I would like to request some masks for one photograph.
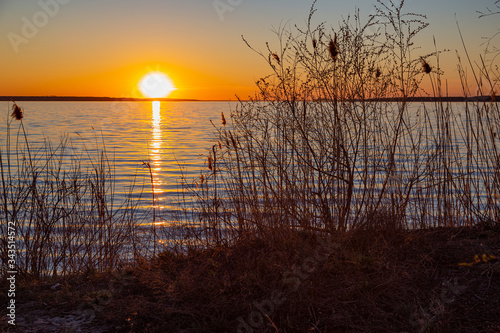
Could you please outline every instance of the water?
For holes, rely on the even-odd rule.
[[[147,211],[151,209],[154,194],[156,205],[165,220],[173,220],[176,213],[196,202],[190,192],[203,169],[207,174],[207,157],[211,148],[216,142],[216,127],[221,126],[221,111],[229,120],[229,115],[237,106],[236,102],[84,102],[23,102],[18,104],[24,109],[25,115],[23,122],[30,142],[33,146],[42,145],[46,137],[55,145],[60,141],[61,136],[66,135],[71,139],[72,153],[95,152],[96,147],[104,147],[114,165],[115,175],[115,201],[119,203],[126,199],[133,180],[137,185],[133,197],[140,201],[139,211]],[[449,121],[452,132],[456,131],[453,144],[460,146],[457,150],[462,155],[459,160],[465,160],[463,103],[452,103],[453,114]],[[401,170],[411,170],[412,152],[412,147],[401,146],[396,154],[396,163]],[[5,111],[0,130],[0,147],[5,147],[5,124],[10,112],[8,102],[2,102]],[[422,103],[416,103],[410,106],[410,122],[417,124],[422,116]],[[483,185],[477,185],[477,201],[485,202]],[[425,131],[431,126],[437,131],[437,113],[431,112],[436,119],[430,119]],[[432,136],[423,140],[422,145],[432,147],[436,138]],[[152,187],[149,170],[145,165],[150,165],[153,179]],[[427,108],[432,111],[435,107],[434,103],[428,103]],[[416,126],[412,131],[415,138],[420,127]],[[17,123],[13,121],[13,131],[18,127]],[[355,179],[355,184],[361,188],[362,184]],[[458,170],[452,169],[453,175]],[[477,154],[476,149],[472,153]]]
[[[157,207],[167,215],[180,209],[179,200],[183,193],[189,192],[189,186],[193,186],[194,180],[199,178],[201,170],[206,168],[207,155],[215,140],[215,129],[210,120],[219,127],[221,123],[221,111],[229,118],[230,111],[237,105],[229,102],[50,102],[22,102],[18,103],[24,110],[23,123],[32,147],[41,146],[46,138],[54,145],[58,144],[63,136],[69,137],[74,154],[96,151],[96,147],[105,149],[109,158],[115,167],[115,199],[118,203],[124,200],[128,193],[129,187],[134,179],[142,200],[140,209],[146,209],[152,205],[152,192],[154,192]],[[2,102],[4,113],[0,127],[0,146],[5,150],[6,120],[10,113],[8,102]],[[151,186],[149,170],[144,163],[150,163],[154,187]],[[17,132],[18,124],[13,121],[12,132]],[[192,198],[188,195],[182,199],[189,202]],[[181,186],[181,177],[188,186]]]
[[[217,128],[221,126],[221,111],[229,119],[232,110],[237,109],[237,104],[228,102],[117,102],[20,102],[25,115],[22,123],[35,160],[47,172],[57,170],[59,157],[53,161],[55,166],[44,168],[44,154],[36,147],[47,147],[46,139],[56,147],[64,137],[70,138],[64,153],[58,152],[65,168],[73,157],[89,168],[86,174],[94,172],[88,157],[95,162],[99,152],[104,150],[113,166],[114,176],[114,201],[105,203],[122,210],[120,214],[104,214],[100,209],[100,197],[92,195],[97,182],[89,181],[84,177],[78,185],[85,200],[71,195],[72,187],[58,184],[69,191],[66,198],[60,198],[62,192],[52,189],[48,180],[58,176],[37,174],[24,177],[12,170],[13,184],[21,189],[3,201],[17,226],[18,268],[48,274],[53,271],[78,271],[91,266],[117,265],[120,260],[132,260],[137,253],[156,253],[157,245],[198,244],[199,239],[192,230],[204,228],[197,215],[183,215],[178,213],[193,211],[199,200],[193,194],[201,173],[208,175],[207,158],[211,149],[217,142]],[[427,105],[428,113],[423,112],[423,104],[415,103],[409,107],[406,124],[394,152],[394,172],[388,174],[389,157],[388,150],[394,128],[392,118],[380,118],[376,124],[366,123],[378,141],[368,141],[365,153],[361,142],[357,158],[350,152],[351,163],[355,160],[351,213],[351,221],[356,218],[355,214],[382,198],[381,206],[394,207],[404,204],[404,215],[410,223],[419,226],[443,225],[440,218],[448,214],[465,225],[480,215],[497,220],[500,216],[500,191],[498,173],[500,144],[497,134],[500,123],[498,109],[487,119],[487,107],[465,118],[464,104],[452,103],[450,114],[446,117],[431,103]],[[0,151],[5,162],[8,135],[6,123],[10,122],[11,158],[23,163],[22,156],[15,156],[16,139],[22,143],[25,138],[19,122],[10,119],[9,103],[4,102],[0,125]],[[344,183],[319,184],[317,171],[306,170],[308,176],[317,175],[308,185],[313,190],[324,190],[332,208],[343,199]],[[277,154],[289,154],[290,144],[284,147],[272,142],[272,136],[262,138],[263,155],[271,158],[267,147]],[[322,202],[314,195],[307,198],[312,218],[319,216],[318,223],[308,221],[314,226],[321,226]],[[219,191],[222,200],[210,207],[231,210],[231,200]],[[274,213],[259,196],[262,189],[257,189],[256,202],[264,213]],[[282,187],[279,178],[269,177],[267,190]],[[32,186],[33,178],[37,179],[36,194],[39,201],[25,195]],[[137,207],[136,211],[119,207],[130,196]],[[267,161],[268,173],[275,172],[274,161]],[[256,216],[249,216],[248,221],[257,221],[263,217],[259,211]],[[235,220],[230,217],[221,228],[232,226]],[[0,223],[0,233],[7,233],[6,223]],[[408,202],[392,202],[393,198],[408,198]],[[219,182],[225,171],[220,167],[217,174]],[[291,182],[303,183],[303,178],[292,177]],[[363,177],[365,169],[369,171],[367,183]],[[186,222],[192,228],[177,228]],[[209,210],[205,216],[209,221],[213,212]],[[383,192],[384,179],[388,180],[387,189]],[[243,181],[249,180],[250,174],[244,173]],[[450,139],[443,137],[449,127]],[[398,104],[389,104],[397,112]],[[243,162],[246,155],[242,152],[240,157]],[[328,149],[329,139],[323,143]]]

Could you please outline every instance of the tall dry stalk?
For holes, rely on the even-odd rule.
[[[2,138],[5,143],[0,150],[0,167],[1,179],[0,202],[1,215],[0,232],[6,235],[8,223],[12,222],[16,227],[17,261],[17,271],[21,274],[37,277],[69,274],[77,272],[102,271],[114,269],[124,263],[144,255],[144,248],[150,244],[144,244],[139,221],[135,214],[138,203],[133,201],[130,196],[121,203],[115,202],[114,187],[114,165],[103,148],[96,147],[95,152],[85,148],[79,151],[73,147],[69,138],[65,137],[55,147],[48,141],[40,145],[32,145],[22,123],[22,109],[14,103],[13,110],[13,118],[7,122],[6,137]],[[7,261],[7,253],[6,238],[2,238],[0,257],[3,263]],[[15,127],[18,134],[12,134]],[[4,271],[6,265],[1,265]]]
[[[203,212],[211,212],[201,216],[207,243],[217,239],[214,234],[222,231],[230,238],[251,234],[256,235],[283,228],[325,232],[344,231],[373,223],[373,216],[390,216],[393,228],[419,228],[466,225],[480,221],[498,221],[499,156],[497,151],[500,116],[496,102],[471,100],[463,105],[446,102],[438,51],[426,54],[420,54],[414,38],[428,26],[423,15],[405,12],[404,2],[376,1],[375,14],[363,23],[358,12],[344,20],[338,29],[329,32],[323,23],[313,27],[314,4],[305,29],[281,27],[276,33],[279,42],[274,47],[267,43],[267,53],[256,52],[269,64],[270,74],[258,80],[259,94],[250,102],[241,102],[233,113],[231,126],[224,125],[218,129],[219,150],[212,152],[218,167],[204,176],[205,181],[197,194]],[[414,97],[430,94],[434,98],[431,103],[414,102]],[[483,66],[478,70],[492,89],[494,85]],[[465,93],[467,89],[465,71],[461,70]],[[422,91],[423,83],[430,85],[432,92]],[[215,197],[218,211],[213,208]]]

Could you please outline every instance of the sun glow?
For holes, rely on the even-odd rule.
[[[139,83],[139,88],[142,94],[147,97],[152,98],[161,98],[166,97],[173,91],[177,89],[170,78],[165,74],[161,72],[155,71],[157,72],[151,72],[147,74],[142,77]]]

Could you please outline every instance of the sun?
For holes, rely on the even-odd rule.
[[[161,72],[155,71],[156,72],[151,72],[143,76],[139,82],[139,88],[142,94],[147,97],[152,98],[161,98],[166,97],[173,91],[177,89],[174,85],[171,79],[165,74]]]

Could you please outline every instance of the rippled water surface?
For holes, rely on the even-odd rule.
[[[144,162],[149,163],[153,174],[154,190],[158,206],[164,209],[175,209],[180,193],[185,190],[180,185],[181,175],[190,184],[198,177],[204,165],[208,151],[214,143],[215,129],[210,120],[219,127],[221,120],[221,111],[229,116],[230,110],[237,105],[229,102],[96,102],[19,102],[25,113],[23,121],[30,143],[35,147],[41,145],[47,137],[53,145],[57,145],[63,136],[69,137],[70,141],[68,145],[75,149],[65,149],[72,152],[93,152],[104,147],[109,159],[115,165],[116,189],[116,198],[118,202],[124,198],[133,180],[139,185],[144,184],[142,197],[146,199],[143,204],[150,203],[152,188],[149,179],[149,170],[144,166]],[[5,148],[6,129],[5,125],[9,112],[9,103],[3,102],[2,130],[1,145]],[[19,125],[14,121],[11,126],[11,132],[16,133]],[[136,186],[136,191],[140,192],[140,186]]]
[[[139,200],[140,209],[145,211],[151,208],[155,197],[156,206],[162,210],[164,219],[172,219],[168,213],[177,212],[189,206],[194,200],[189,190],[199,178],[203,169],[207,172],[207,154],[216,141],[216,127],[221,126],[221,111],[227,116],[238,106],[235,102],[120,102],[23,102],[18,104],[24,109],[25,115],[23,122],[29,141],[33,147],[43,146],[46,137],[56,146],[64,135],[70,139],[64,154],[76,156],[95,155],[98,150],[104,148],[110,161],[114,164],[115,180],[115,198],[117,203],[123,202],[130,191],[131,184],[136,184],[132,192],[132,198]],[[447,124],[452,130],[454,137],[453,145],[458,147],[455,152],[457,160],[461,166],[467,159],[467,151],[474,156],[483,148],[471,145],[469,150],[465,149],[464,136],[464,119],[462,115],[465,106],[460,103],[453,103],[454,113]],[[483,163],[483,159],[474,160],[475,165],[466,170],[477,183],[473,200],[485,203],[483,180],[478,173],[490,180],[491,167]],[[395,162],[400,167],[412,161],[412,148],[403,146],[395,155]],[[9,103],[3,102],[4,113],[1,128],[0,146],[5,152],[7,133],[6,123],[9,118]],[[417,126],[414,130],[414,139],[421,135],[427,135],[437,128],[435,119],[430,119],[423,131]],[[414,104],[409,108],[411,121],[418,125],[422,104]],[[19,129],[19,122],[11,121],[11,146],[15,145],[16,134]],[[465,171],[453,163],[450,172],[460,180]],[[421,145],[431,147],[437,145],[433,136],[423,140]],[[355,185],[361,188],[363,183],[355,179]],[[413,170],[411,165],[407,165],[403,170]],[[439,188],[432,182],[424,185]],[[179,205],[181,201],[188,205]],[[20,136],[21,142],[25,138]],[[413,190],[418,191],[418,186]]]

